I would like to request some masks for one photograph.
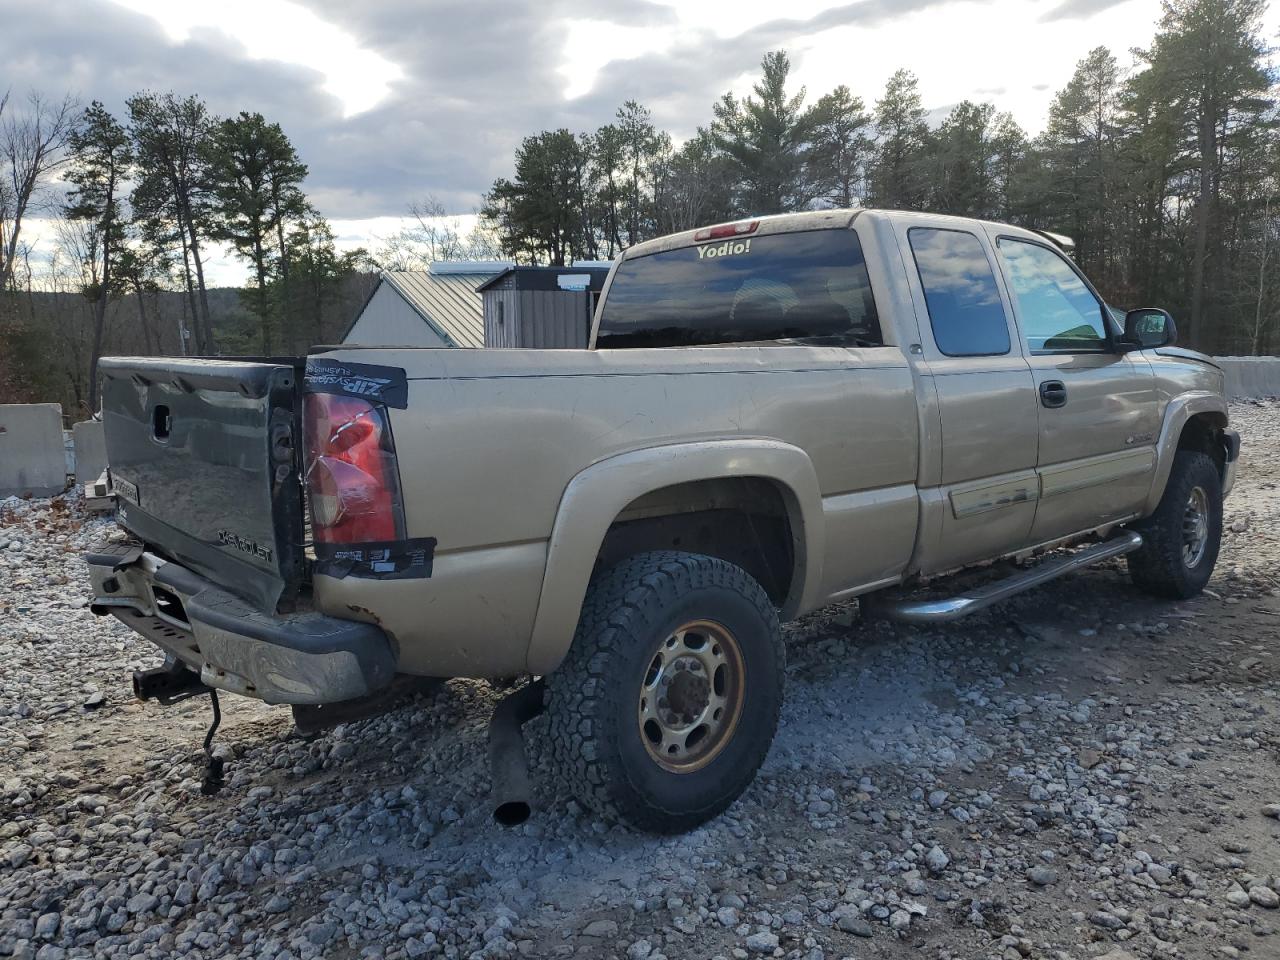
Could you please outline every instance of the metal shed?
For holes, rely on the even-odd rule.
[[[609,270],[608,264],[592,263],[566,267],[513,266],[478,287],[483,300],[485,347],[562,348],[583,348],[587,347],[595,304]]]
[[[486,280],[510,267],[510,262],[494,261],[432,263],[428,271],[382,272],[378,283],[341,341],[346,344],[429,347],[483,347],[485,338],[482,300],[478,289]]]

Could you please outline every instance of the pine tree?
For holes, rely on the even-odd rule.
[[[1221,234],[1222,218],[1219,202],[1226,158],[1249,126],[1259,123],[1271,104],[1268,94],[1272,78],[1265,64],[1266,48],[1259,35],[1266,0],[1167,0],[1152,47],[1141,55],[1160,75],[1165,106],[1187,143],[1186,156],[1195,169],[1194,222],[1190,271],[1190,302],[1184,334],[1192,346],[1211,343],[1213,336],[1205,327],[1218,325],[1223,318],[1219,307],[1207,294],[1220,285],[1217,273],[1223,261],[1214,255]]]
[[[269,124],[261,114],[241,113],[237,118],[222,120],[215,128],[205,150],[211,182],[212,235],[231,244],[237,254],[252,264],[256,282],[255,312],[260,326],[260,348],[263,355],[271,355],[276,340],[275,329],[280,325],[271,308],[267,292],[272,240],[280,237],[279,255],[282,268],[287,271],[287,253],[282,244],[285,219],[298,216],[307,206],[299,186],[308,171],[278,124]]]
[[[928,129],[916,78],[909,70],[901,69],[893,74],[887,83],[884,94],[875,104],[875,120],[878,142],[872,169],[871,198],[873,204],[883,208],[920,209],[925,201],[924,155],[928,136]]]
[[[865,182],[872,144],[869,134],[871,122],[861,98],[854,96],[846,86],[840,85],[817,101],[812,110],[812,145],[808,157],[809,177],[817,196],[837,207],[847,208],[860,205],[865,193]]]
[[[98,407],[97,370],[102,351],[107,303],[119,281],[115,275],[116,257],[124,241],[127,218],[123,201],[124,183],[129,176],[133,158],[130,139],[125,129],[99,101],[93,101],[69,136],[71,167],[66,179],[75,186],[68,195],[65,214],[69,220],[83,221],[90,241],[87,248],[97,261],[90,275],[96,278],[96,289],[85,289],[85,296],[94,302],[93,325],[93,343],[89,366],[88,388],[91,408],[95,413]]]
[[[127,100],[137,173],[130,201],[148,236],[159,242],[176,243],[180,248],[197,349],[202,354],[216,350],[204,271],[204,242],[208,237],[208,173],[206,161],[207,143],[214,121],[200,98],[143,92]]]
[[[710,129],[715,146],[727,156],[737,184],[737,205],[741,214],[770,214],[805,208],[812,196],[805,174],[809,138],[812,126],[812,116],[804,107],[805,89],[789,96],[786,89],[791,62],[784,50],[766,53],[761,64],[763,76],[753,87],[754,95],[740,101],[728,92],[713,107],[715,118]]]

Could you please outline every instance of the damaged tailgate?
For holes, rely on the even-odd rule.
[[[121,524],[149,546],[270,613],[295,595],[303,574],[303,504],[298,469],[298,371],[292,362],[158,358],[110,358],[102,360],[102,412],[112,481],[119,498]]]

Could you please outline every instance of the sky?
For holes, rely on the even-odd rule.
[[[811,101],[842,82],[871,105],[894,70],[905,66],[918,76],[924,104],[935,118],[963,99],[989,100],[1033,134],[1042,129],[1053,94],[1092,47],[1107,44],[1125,68],[1133,64],[1131,49],[1149,44],[1160,12],[1159,0],[863,0],[838,5],[818,0],[678,0],[548,0],[528,4],[471,0],[0,0],[0,89],[74,95],[122,112],[126,96],[143,89],[199,94],[218,115],[254,110],[282,126],[311,170],[304,188],[347,247],[373,245],[400,225],[410,203],[432,194],[453,214],[471,215],[494,179],[511,174],[513,151],[523,136],[548,128],[591,130],[610,120],[618,105],[633,97],[650,108],[657,124],[681,141],[710,119],[711,105],[723,92],[748,93],[764,52],[784,47],[792,56],[794,84],[806,86]],[[214,283],[242,283],[245,266],[223,254],[211,268]],[[1263,35],[1275,42],[1280,14],[1268,12]],[[48,245],[48,230],[33,223],[32,235]]]

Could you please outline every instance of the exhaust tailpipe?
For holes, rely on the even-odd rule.
[[[493,817],[502,826],[515,826],[527,820],[531,812],[532,789],[521,726],[544,710],[545,684],[540,678],[506,696],[495,708],[489,727],[489,750],[494,808]]]

